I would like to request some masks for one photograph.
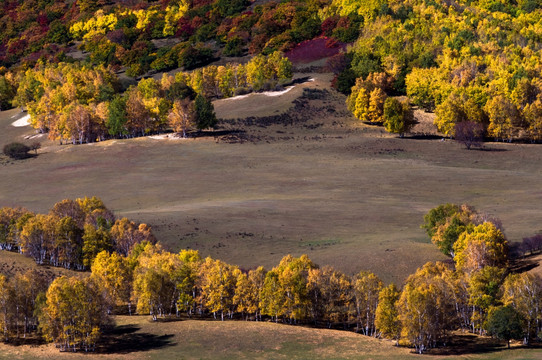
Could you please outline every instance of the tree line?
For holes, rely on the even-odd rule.
[[[411,106],[408,100],[399,100],[393,97],[388,97],[387,92],[390,91],[394,79],[384,72],[369,74],[366,79],[361,78],[357,78],[354,86],[350,89],[350,93],[346,100],[347,107],[357,119],[367,123],[383,125],[388,132],[400,134],[401,137],[408,133],[416,123]]]
[[[7,341],[37,327],[45,338],[56,343],[61,349],[94,350],[104,328],[111,324],[110,314],[116,311],[150,315],[154,319],[183,315],[191,318],[240,319],[258,321],[265,319],[290,324],[309,324],[353,330],[364,335],[394,339],[399,344],[413,347],[420,353],[449,342],[451,331],[459,329],[479,334],[489,334],[508,341],[513,338],[523,338],[525,344],[537,338],[542,327],[542,279],[529,273],[511,273],[508,268],[508,243],[501,230],[499,221],[466,205],[443,204],[428,212],[422,225],[435,245],[454,260],[451,264],[439,262],[426,264],[410,275],[401,290],[394,284],[385,285],[375,274],[366,271],[350,276],[329,266],[320,267],[304,255],[297,257],[287,255],[270,271],[260,267],[248,271],[211,257],[202,258],[197,250],[182,250],[178,253],[168,252],[148,238],[96,250],[91,260],[91,273],[87,279],[60,277],[48,285],[30,286],[42,295],[30,294],[30,305],[36,315],[26,318],[18,313],[21,300],[15,296],[27,281],[41,281],[31,274],[10,279],[0,277],[0,321]],[[78,199],[83,209],[95,211],[97,199]],[[116,231],[111,228],[111,237],[117,239]]]
[[[63,350],[94,350],[104,328],[111,325],[110,315],[117,311],[149,315],[154,319],[171,316],[206,317],[260,321],[264,319],[291,324],[309,324],[353,330],[364,335],[394,339],[399,344],[413,347],[420,353],[449,342],[452,331],[459,329],[479,334],[489,334],[503,339],[522,338],[525,343],[537,338],[542,328],[542,279],[530,273],[513,273],[508,270],[509,248],[499,221],[466,205],[443,204],[425,214],[423,227],[435,245],[454,261],[450,264],[439,262],[426,264],[410,275],[401,290],[394,284],[385,285],[375,274],[366,271],[350,276],[329,266],[320,267],[304,255],[297,257],[287,255],[271,271],[260,267],[248,271],[210,257],[202,258],[197,250],[182,250],[178,253],[167,252],[155,241],[146,225],[137,225],[126,219],[115,220],[97,197],[73,200],[65,200],[55,205],[48,216],[35,215],[21,209],[3,208],[0,212],[0,233],[4,250],[18,247],[40,263],[80,268],[90,265],[91,272],[89,278],[59,277],[50,284],[35,273],[19,274],[10,280],[0,275],[0,323],[6,342],[36,329],[49,341],[53,341]],[[50,235],[50,247],[25,248],[33,233],[39,233],[43,240]],[[81,267],[73,266],[69,259],[78,248]],[[38,231],[36,223],[46,219],[57,219]],[[78,230],[81,241],[72,240]],[[525,241],[530,244],[536,242],[533,237]]]
[[[66,199],[55,204],[47,214],[36,214],[24,208],[0,208],[0,249],[19,252],[31,258],[39,265],[48,265],[78,270],[89,269],[97,254],[105,250],[127,255],[135,244],[142,242],[156,243],[150,227],[145,224],[137,224],[125,218],[117,219],[113,213],[105,207],[102,201],[95,197],[90,198],[86,197],[74,200]]]
[[[131,86],[122,94],[118,78],[108,66],[91,67],[68,63],[61,63],[54,65],[41,65],[22,74],[8,73],[5,77],[12,86],[13,104],[28,109],[32,126],[42,132],[48,132],[50,138],[65,143],[79,144],[112,138],[141,136],[171,129],[186,136],[188,130],[212,128],[218,123],[210,99],[233,96],[235,94],[274,88],[292,79],[291,64],[279,51],[268,56],[258,55],[245,65],[210,66],[187,73],[177,73],[175,77],[165,74],[158,80],[151,78],[140,80],[136,86]]]

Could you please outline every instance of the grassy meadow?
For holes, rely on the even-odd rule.
[[[270,322],[212,321],[189,320],[165,322],[152,322],[148,316],[116,316],[117,327],[104,335],[101,347],[94,354],[74,353],[59,353],[53,344],[39,346],[27,345],[19,346],[0,344],[0,359],[84,359],[90,357],[98,359],[158,359],[162,360],[177,359],[376,359],[415,359],[421,356],[412,353],[410,349],[394,346],[392,341],[372,338],[350,332],[325,329],[318,329],[283,325]],[[501,359],[505,360],[538,359],[542,356],[542,349],[525,349],[517,343],[512,344],[512,349],[507,350],[505,344],[486,338],[481,338],[471,335],[457,335],[453,340],[462,345],[461,350],[435,349],[421,357],[438,360],[477,359]]]
[[[279,108],[287,118],[269,116],[269,103],[261,100],[261,95],[254,95],[216,105],[217,117],[226,119],[221,124],[222,135],[186,139],[155,137],[108,141],[78,146],[60,145],[41,137],[42,146],[37,157],[15,162],[0,158],[0,206],[21,205],[38,212],[44,212],[61,199],[97,195],[118,215],[150,224],[159,240],[173,251],[188,247],[249,269],[261,264],[270,269],[286,254],[307,254],[319,265],[332,265],[350,274],[369,269],[385,280],[400,283],[425,262],[445,259],[429,241],[420,225],[427,210],[444,202],[467,203],[502,220],[508,239],[516,241],[541,229],[542,152],[539,145],[490,143],[482,150],[466,150],[455,142],[434,137],[397,138],[381,129],[357,123],[345,110],[344,97],[331,93],[320,99],[303,99],[301,88],[329,89],[329,74],[302,74],[315,79],[300,84],[281,96],[268,98],[283,104]],[[0,114],[0,146],[15,140],[30,142],[22,137],[34,134],[32,129],[11,126],[20,110],[10,110]],[[245,113],[268,118],[235,121],[236,102]]]

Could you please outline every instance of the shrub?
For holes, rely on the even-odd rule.
[[[241,56],[243,55],[245,43],[244,42],[240,37],[236,36],[227,41],[223,53],[226,56],[234,57],[235,56]]]
[[[39,142],[34,142],[30,145],[29,149],[34,151],[37,156],[37,149],[38,151],[41,147],[41,143]]]
[[[193,46],[191,45],[181,50],[178,55],[178,65],[186,70],[190,70],[199,67],[203,66],[211,62],[214,58],[212,49],[199,45]]]
[[[7,156],[13,159],[23,159],[29,157],[28,153],[31,149],[27,146],[21,143],[14,142],[9,144],[5,145],[3,149],[3,153]]]

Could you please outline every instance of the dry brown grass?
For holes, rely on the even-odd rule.
[[[17,253],[5,251],[0,251],[0,274],[4,274],[8,277],[11,277],[18,273],[23,273],[29,270],[36,270],[50,280],[60,276],[73,276],[84,277],[88,276],[89,272],[78,272],[66,269],[49,266],[39,266],[31,259],[23,255]]]
[[[393,346],[393,341],[375,339],[351,332],[283,325],[269,322],[213,321],[188,320],[164,322],[152,322],[147,316],[116,316],[117,327],[104,335],[97,352],[92,354],[76,353],[60,353],[52,344],[37,347],[28,345],[15,346],[0,344],[0,358],[13,359],[83,359],[87,358],[110,359],[309,359],[415,359],[421,356],[413,354],[411,349]],[[518,343],[513,344],[512,350],[505,350],[505,344],[486,338],[463,334],[457,334],[452,342],[464,347],[449,347],[432,350],[422,358],[440,359],[539,359],[542,353],[540,349],[525,349]]]

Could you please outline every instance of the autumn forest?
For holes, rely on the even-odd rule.
[[[542,130],[542,5],[538,0],[281,0],[6,0],[0,6],[0,118],[11,130],[0,130],[0,175],[13,182],[14,194],[0,193],[0,251],[33,260],[34,267],[14,272],[0,270],[0,327],[4,344],[24,344],[33,339],[53,344],[61,352],[102,352],[102,340],[115,330],[118,316],[144,316],[156,324],[194,320],[280,323],[293,328],[334,329],[378,339],[419,354],[458,348],[458,335],[500,341],[506,346],[530,350],[539,346],[542,335],[542,279],[536,270],[542,242],[537,225],[538,203],[527,203],[525,212],[501,219],[495,213],[502,202],[511,205],[512,188],[529,193],[522,198],[536,201],[538,194],[516,182],[536,183]],[[349,200],[359,189],[344,182],[376,170],[369,186],[386,194],[369,200],[362,215]],[[385,230],[367,236],[367,244],[345,231],[361,218]],[[38,168],[34,181],[44,181],[43,190],[20,200],[25,170]],[[360,247],[372,255],[372,262],[342,266],[340,256]],[[236,262],[232,252],[246,253],[255,239],[266,246],[254,251],[249,267]],[[178,203],[161,206],[147,201],[161,189]],[[111,176],[118,179],[125,193],[104,193]],[[404,261],[388,272],[389,258],[375,253],[383,249]],[[230,164],[241,164],[249,170],[268,166],[265,172],[243,173]],[[100,184],[99,191],[71,187],[71,183]],[[275,213],[297,210],[298,218],[287,215],[275,224]],[[203,208],[209,210],[207,228],[197,222]],[[235,221],[264,229],[260,234],[240,228]],[[437,191],[448,180],[454,196]],[[329,167],[324,181],[318,182],[316,170]],[[339,207],[333,201],[336,193],[347,193]],[[134,184],[129,183],[132,169],[141,169]],[[443,172],[428,176],[427,163]],[[410,243],[420,254],[404,256]],[[273,167],[272,154],[288,169]],[[155,177],[154,166],[164,166],[167,171]],[[319,228],[329,221],[332,235]],[[142,160],[151,151],[158,161]],[[315,152],[309,161],[294,158]],[[408,226],[403,239],[397,224]],[[168,223],[159,216],[173,210]],[[228,243],[232,233],[243,241]],[[246,212],[227,212],[239,206]],[[236,191],[248,196],[238,201]],[[54,273],[38,269],[63,269]]]

